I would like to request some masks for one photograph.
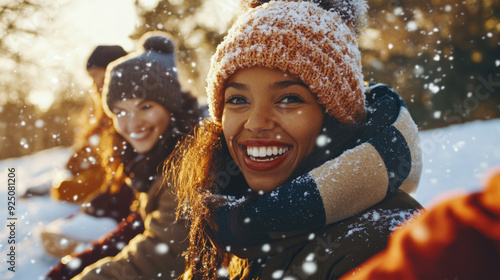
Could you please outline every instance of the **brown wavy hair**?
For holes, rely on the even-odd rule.
[[[175,190],[179,204],[176,215],[178,219],[186,219],[190,224],[191,229],[189,235],[190,246],[184,254],[186,261],[186,269],[183,275],[185,279],[218,279],[218,269],[222,267],[227,268],[233,273],[245,265],[245,261],[237,259],[230,254],[218,250],[204,233],[204,229],[211,223],[211,212],[219,203],[211,193],[217,192],[214,188],[214,175],[220,168],[222,162],[221,158],[230,158],[229,154],[223,146],[223,136],[221,124],[205,119],[194,131],[192,136],[184,139],[165,163],[165,180]]]

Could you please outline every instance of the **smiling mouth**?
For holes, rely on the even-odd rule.
[[[246,149],[246,153],[249,158],[254,161],[261,161],[259,162],[271,161],[275,160],[284,154],[289,151],[290,148],[285,146],[286,147],[274,146],[259,146],[261,147],[253,146],[247,146]]]
[[[134,139],[138,140],[136,139],[141,139],[146,137],[149,133],[148,129],[143,131],[137,132],[132,132],[129,134],[130,138]]]
[[[241,143],[240,146],[243,161],[247,168],[256,171],[269,171],[274,169],[278,167],[283,163],[290,153],[293,147],[281,144],[279,145],[268,143],[267,145],[263,143]]]

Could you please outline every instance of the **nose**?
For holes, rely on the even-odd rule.
[[[273,112],[271,108],[266,108],[262,106],[256,106],[250,110],[247,116],[247,119],[244,125],[244,128],[254,133],[258,133],[264,131],[269,131],[274,129],[276,125],[274,118]]]
[[[127,126],[129,131],[136,131],[142,129],[144,126],[144,120],[141,116],[141,114],[136,112],[132,112],[127,119]]]

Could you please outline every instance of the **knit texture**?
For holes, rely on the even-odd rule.
[[[342,123],[361,123],[365,116],[361,59],[357,41],[357,32],[352,24],[347,24],[337,12],[324,10],[315,3],[303,2],[272,1],[249,10],[241,15],[229,31],[225,39],[218,47],[211,61],[211,66],[207,79],[207,89],[211,116],[216,122],[221,122],[224,105],[224,89],[227,79],[239,69],[257,66],[261,66],[279,70],[291,74],[309,86],[309,89],[317,95],[318,102],[324,106],[327,112]]]
[[[178,78],[177,69],[175,61],[175,47],[172,41],[167,34],[154,32],[155,33],[147,33],[141,38],[142,48],[110,64],[106,73],[105,84],[103,91],[104,105],[106,112],[109,114],[114,103],[120,100],[136,98],[141,98],[154,101],[162,105],[170,112],[177,112],[182,109],[183,100],[181,87]]]

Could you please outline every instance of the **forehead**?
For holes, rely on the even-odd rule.
[[[133,107],[137,106],[146,101],[145,99],[141,98],[131,98],[129,99],[124,99],[116,101],[113,105],[113,108],[118,107]]]
[[[229,95],[228,89],[231,88],[242,91],[255,91],[259,92],[263,90],[270,90],[276,92],[280,92],[285,89],[292,87],[298,86],[306,90],[311,93],[308,86],[299,79],[290,74],[277,69],[273,69],[265,67],[252,67],[250,68],[240,69],[232,75],[225,85],[225,93]]]

